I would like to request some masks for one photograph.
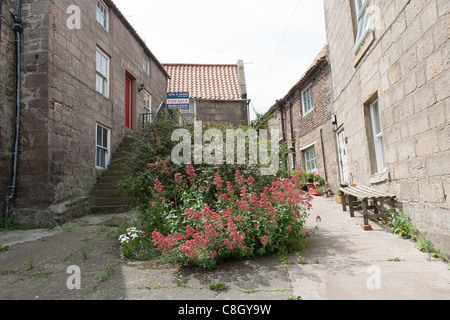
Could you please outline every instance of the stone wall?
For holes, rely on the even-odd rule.
[[[370,185],[372,180],[373,187],[396,194],[404,208],[422,232],[426,233],[436,245],[450,251],[450,169],[449,165],[450,153],[449,65],[450,2],[445,0],[410,0],[374,2],[375,28],[372,41],[368,41],[359,54],[355,55],[355,38],[352,11],[348,1],[324,0],[333,87],[333,102],[340,126],[344,125],[348,141],[349,166],[356,183]],[[364,111],[364,107],[375,95],[379,101],[385,148],[387,171],[382,180],[373,179],[373,154],[371,150]]]
[[[15,35],[11,28],[13,20],[8,10],[11,8],[15,9],[15,4],[9,0],[4,0],[2,7],[1,32],[0,37],[0,129],[0,208],[3,208],[3,202],[6,196],[10,194],[10,190],[12,166],[12,158],[14,134],[15,104],[16,85],[15,68]],[[3,215],[3,210],[0,210],[0,219]]]
[[[152,96],[152,109],[154,113],[160,103],[165,100],[167,81],[166,75],[159,63],[147,55],[141,43],[124,23],[123,17],[111,8],[108,13],[109,27],[106,31],[95,19],[96,1],[66,0],[44,1],[24,0],[23,84],[22,99],[24,109],[23,115],[20,163],[19,190],[15,203],[15,216],[30,225],[37,224],[42,226],[46,222],[63,223],[64,218],[69,219],[88,212],[89,196],[102,170],[96,169],[96,125],[100,124],[110,130],[111,136],[110,142],[111,154],[116,150],[125,135],[131,131],[125,127],[125,77],[131,77],[133,84],[133,130],[139,129],[140,116],[144,111],[144,91],[138,92],[139,85],[144,84],[146,89]],[[96,91],[96,51],[98,47],[110,57],[109,98]],[[81,28],[69,28],[67,22],[72,13],[66,9],[75,4],[80,10]],[[144,56],[150,61],[150,75],[143,71]],[[67,208],[67,215],[61,212],[62,207]]]
[[[248,123],[248,106],[246,100],[238,101],[228,101],[196,100],[196,104],[197,116],[199,121],[217,123],[226,123],[235,125],[239,126],[241,125],[246,126]]]

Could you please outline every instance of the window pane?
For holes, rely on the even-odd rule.
[[[315,147],[313,147],[303,152],[304,156],[305,164],[305,168],[307,172],[310,172],[316,169],[317,169],[316,155],[315,151]]]
[[[355,1],[357,20],[357,29],[356,44],[358,45],[362,40],[368,30],[369,22],[369,12],[367,9],[368,0],[357,0]]]
[[[313,102],[312,89],[310,86],[309,88],[304,91],[303,90],[302,96],[303,106],[303,110],[304,114],[308,113],[309,112],[313,109]]]
[[[99,148],[99,167],[104,168],[106,167],[105,160],[105,150]]]
[[[108,131],[107,129],[103,129],[103,138],[102,147],[106,148],[107,150],[108,146]]]
[[[106,78],[108,77],[108,58],[106,58],[103,54],[98,51],[96,53],[96,71],[98,72]]]
[[[96,76],[96,89],[99,93],[104,94],[104,80],[101,76],[97,75]]]
[[[371,106],[371,113],[373,124],[374,135],[376,136],[382,133],[381,123],[379,110],[378,101],[375,101]]]
[[[107,10],[105,6],[99,1],[97,1],[96,19],[106,30],[107,28]]]
[[[96,71],[101,72],[101,55],[97,50],[96,55]]]
[[[99,146],[102,140],[102,128],[99,126],[97,126],[97,141],[96,139],[97,146]]]

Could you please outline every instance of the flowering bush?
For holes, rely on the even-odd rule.
[[[145,231],[137,230],[134,226],[127,229],[125,234],[120,235],[118,239],[121,244],[121,250],[120,255],[122,259],[129,258],[144,259],[153,251],[150,238]]]
[[[308,216],[311,196],[301,190],[301,182],[297,173],[289,179],[277,179],[261,193],[253,192],[255,180],[252,176],[245,178],[239,170],[235,172],[234,181],[225,181],[217,172],[209,183],[214,186],[213,198],[209,198],[211,194],[203,192],[205,186],[200,184],[194,167],[188,163],[184,176],[178,172],[175,176],[177,195],[173,200],[166,197],[165,188],[157,178],[152,189],[153,196],[162,200],[153,203],[146,213],[147,230],[156,249],[164,260],[181,264],[185,266],[197,266],[205,268],[214,268],[218,262],[231,258],[244,258],[276,251],[285,251],[302,247],[304,238],[310,235],[303,225]]]

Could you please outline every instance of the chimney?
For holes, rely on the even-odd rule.
[[[241,99],[247,99],[247,92],[246,81],[244,64],[243,60],[239,60],[237,64],[237,73],[239,85],[239,87]]]

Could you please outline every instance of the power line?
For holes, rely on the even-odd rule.
[[[259,94],[259,92],[263,86],[266,80],[268,75],[272,68],[273,64],[275,60],[278,55],[280,49],[288,32],[293,20],[298,8],[301,1],[302,0],[298,0],[298,1],[287,26],[281,40],[268,68],[258,89],[257,94]]]

